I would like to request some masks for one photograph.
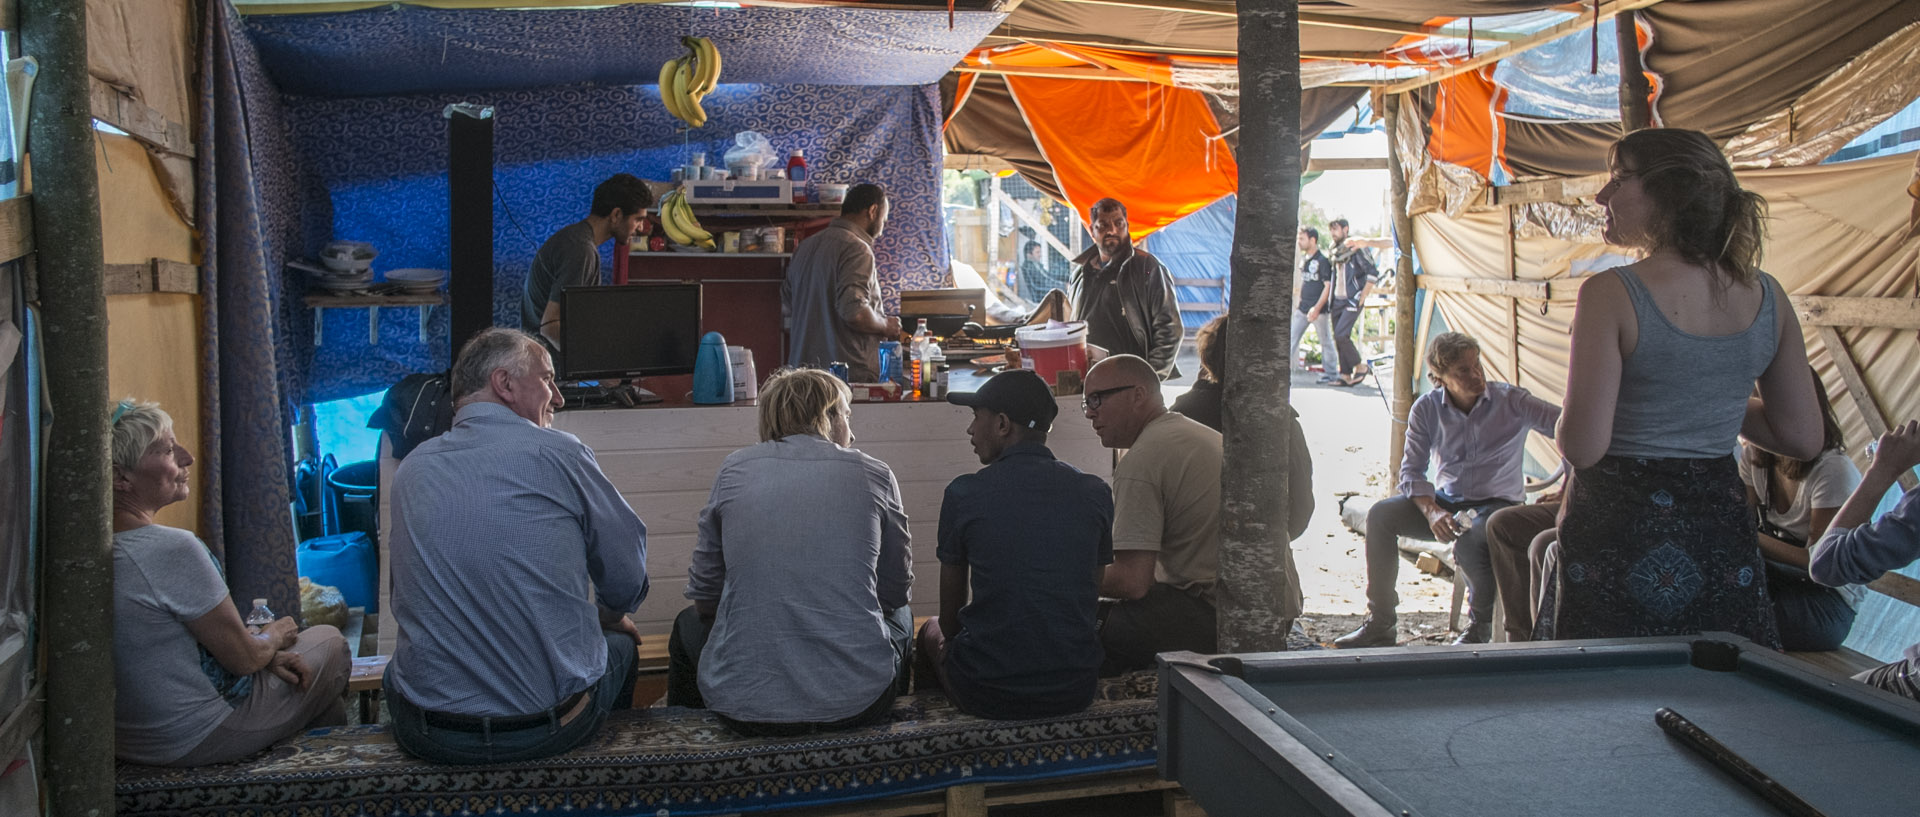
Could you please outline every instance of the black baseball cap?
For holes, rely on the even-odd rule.
[[[947,399],[952,404],[989,410],[1007,415],[1017,425],[1033,429],[1048,430],[1059,411],[1057,403],[1049,387],[1041,377],[1030,370],[1018,369],[1003,372],[993,377],[976,392],[950,392]]]

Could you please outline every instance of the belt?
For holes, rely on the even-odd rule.
[[[547,711],[527,715],[499,717],[462,715],[421,710],[422,718],[425,724],[432,727],[470,733],[494,733],[509,732],[549,725],[559,726],[568,723],[584,709],[591,688],[574,694]]]

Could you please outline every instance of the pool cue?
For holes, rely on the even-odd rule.
[[[1704,730],[1675,711],[1662,707],[1655,712],[1655,722],[1667,733],[1730,775],[1737,781],[1784,813],[1796,817],[1827,817],[1824,813],[1756,768],[1742,757],[1718,741]]]

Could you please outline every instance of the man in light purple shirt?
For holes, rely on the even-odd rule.
[[[1892,488],[1898,478],[1920,464],[1920,421],[1911,420],[1881,437],[1870,465],[1811,553],[1809,571],[1816,582],[1834,587],[1871,582],[1886,571],[1898,568],[1920,558],[1920,489],[1908,490],[1893,509],[1876,521],[1869,521],[1881,498]],[[1857,675],[1856,679],[1905,697],[1920,700],[1920,643],[1907,647],[1903,659]]]
[[[1454,557],[1468,581],[1470,618],[1456,645],[1489,642],[1496,582],[1486,540],[1486,522],[1494,510],[1524,501],[1523,445],[1530,430],[1552,437],[1561,410],[1519,387],[1486,380],[1477,342],[1462,333],[1449,332],[1433,337],[1427,357],[1431,378],[1437,386],[1416,400],[1409,413],[1397,495],[1372,506],[1366,525],[1369,617],[1361,627],[1333,642],[1339,648],[1390,646],[1396,644],[1398,537],[1454,543]],[[1427,478],[1429,462],[1437,467],[1434,481]]]

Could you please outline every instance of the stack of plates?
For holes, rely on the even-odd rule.
[[[391,270],[384,275],[387,282],[396,286],[400,292],[411,294],[425,294],[434,292],[446,281],[448,274],[447,270],[416,268]]]
[[[338,270],[300,260],[288,261],[288,266],[305,274],[312,289],[333,292],[342,292],[367,289],[372,286],[372,269]]]

